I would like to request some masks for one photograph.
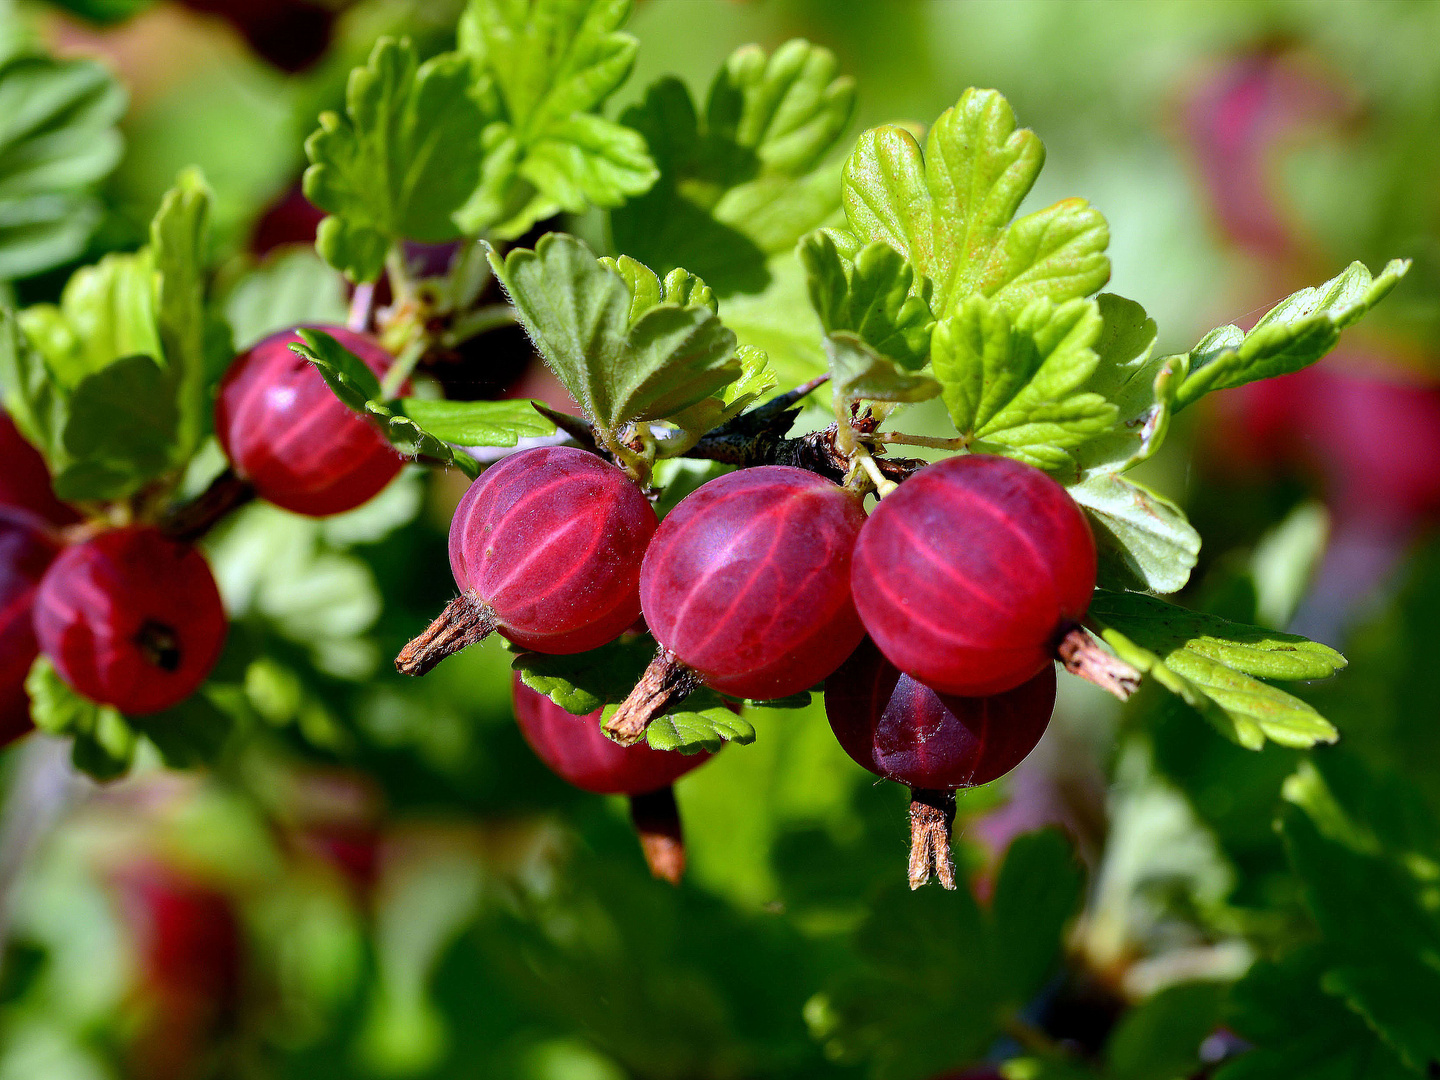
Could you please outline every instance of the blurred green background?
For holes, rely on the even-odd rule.
[[[820,707],[758,713],[754,745],[730,747],[677,784],[691,861],[678,891],[649,878],[620,800],[580,794],[548,774],[519,738],[510,708],[509,654],[493,639],[413,682],[394,675],[387,660],[452,594],[443,539],[459,486],[415,472],[362,510],[320,523],[252,506],[211,539],[208,549],[236,623],[227,660],[256,717],[221,767],[206,775],[168,773],[152,761],[103,788],[72,775],[64,748],[35,736],[7,750],[0,842],[0,1080],[120,1077],[498,1077],[543,1080],[937,1075],[1016,1052],[1016,1042],[968,1048],[966,1011],[986,1005],[966,989],[967,900],[903,895],[906,793],[859,770],[834,743]],[[642,42],[635,74],[606,111],[614,116],[660,74],[680,74],[699,95],[733,47],[803,36],[832,49],[859,86],[858,131],[884,121],[930,122],[969,85],[998,87],[1049,150],[1030,208],[1078,193],[1111,222],[1112,290],[1140,301],[1161,326],[1160,350],[1184,350],[1213,325],[1251,321],[1283,295],[1336,274],[1351,260],[1416,259],[1410,278],[1324,367],[1374,373],[1416,395],[1431,395],[1440,315],[1440,5],[1424,2],[827,2],[820,0],[641,0],[628,27]],[[1048,823],[1066,829],[1089,870],[1084,915],[1069,931],[1067,966],[1032,1012],[1053,1036],[1097,1047],[1129,1004],[1176,983],[1238,979],[1253,959],[1310,935],[1273,821],[1299,752],[1233,748],[1184,706],[1148,688],[1125,709],[1068,679],[1047,739],[1012,777],[961,797],[960,851],[984,895],[1010,837]],[[1304,689],[1342,729],[1341,746],[1314,754],[1321,769],[1369,771],[1440,810],[1440,685],[1425,643],[1440,630],[1440,561],[1427,505],[1382,528],[1322,459],[1249,450],[1253,416],[1222,394],[1145,466],[1150,484],[1184,504],[1207,543],[1184,603],[1278,627],[1295,619],[1351,656],[1352,668],[1332,684]],[[81,262],[135,244],[180,166],[200,164],[213,188],[221,279],[253,265],[270,235],[289,240],[305,138],[380,33],[410,33],[427,53],[450,47],[459,5],[442,0],[367,0],[351,5],[250,4],[277,21],[258,42],[294,72],[261,57],[216,3],[0,3],[0,23],[67,54],[100,55],[130,87],[123,160],[103,190],[104,218]],[[1333,416],[1307,438],[1384,445],[1383,418]],[[54,298],[71,267],[16,283],[22,302]],[[906,1014],[878,1005],[906,985],[924,1001]],[[1200,1002],[1201,1038],[1216,1024],[1218,1005]]]

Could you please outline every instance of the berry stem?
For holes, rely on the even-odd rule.
[[[415,676],[424,675],[442,660],[468,646],[481,641],[495,631],[497,624],[494,612],[470,590],[451,601],[426,630],[408,643],[397,656],[395,663],[398,672]]]
[[[192,501],[169,511],[160,523],[160,530],[171,539],[186,542],[195,542],[228,514],[253,499],[256,493],[252,486],[238,477],[232,469],[228,468],[215,478],[204,492]]]
[[[650,723],[690,695],[699,685],[698,675],[662,646],[630,694],[611,717],[604,722],[603,729],[612,740],[623,746],[633,746],[643,738]]]
[[[876,432],[864,438],[866,442],[911,445],[938,449],[959,450],[968,449],[972,439],[967,436],[944,438],[916,435],[897,432]]]
[[[1088,681],[1124,701],[1138,688],[1142,674],[1132,666],[1104,649],[1097,640],[1079,625],[1072,625],[1065,630],[1056,648],[1057,657],[1068,672]]]
[[[956,889],[954,864],[951,853],[951,832],[956,810],[956,799],[953,791],[912,788],[912,799],[909,812],[911,827],[911,848],[909,864],[909,883],[912,891],[927,884],[933,874],[945,890]]]
[[[346,324],[347,328],[357,333],[363,333],[369,331],[374,306],[375,282],[360,282],[355,287]]]
[[[646,862],[653,876],[678,887],[686,865],[686,855],[680,818],[672,786],[667,785],[657,790],[629,797],[631,819],[640,841]]]

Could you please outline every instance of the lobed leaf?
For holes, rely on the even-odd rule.
[[[702,750],[717,751],[725,741],[746,745],[755,742],[755,729],[741,714],[725,704],[722,698],[710,691],[702,690],[691,695],[673,710],[655,719],[646,730],[647,743],[652,749],[692,754]]]
[[[839,399],[908,402],[928,400],[941,393],[941,384],[928,375],[906,370],[889,358],[879,355],[855,334],[843,330],[826,335],[825,346],[832,377],[832,391]]]
[[[928,282],[921,281],[920,295],[912,295],[916,280],[915,270],[898,252],[879,241],[862,248],[851,262],[841,257],[831,236],[821,231],[804,238],[798,252],[806,270],[811,301],[826,332],[852,331],[876,352],[910,369],[921,367],[928,356],[934,323],[928,304]]]
[[[845,166],[842,193],[848,228],[834,232],[841,254],[852,255],[869,243],[880,239],[906,257],[933,285],[932,311],[941,320],[955,314],[968,297],[980,295],[1013,310],[1043,298],[1058,304],[1094,293],[1109,279],[1108,228],[1103,217],[1080,198],[1067,199],[1012,222],[1016,210],[1033,185],[1045,160],[1043,146],[1032,131],[1018,128],[1009,103],[996,91],[971,88],[930,127],[923,152],[910,132],[890,125],[864,133]]]
[[[1259,680],[1263,678],[1289,680],[1326,678],[1346,666],[1345,657],[1327,646],[1306,639],[1179,608],[1149,596],[1097,590],[1089,614],[1103,629],[1103,636],[1117,654],[1202,713],[1226,737],[1248,749],[1260,749],[1267,738],[1284,746],[1309,747],[1318,742],[1334,742],[1339,733],[1309,704]]]
[[[1178,358],[1183,377],[1175,391],[1173,409],[1179,411],[1212,390],[1223,389],[1300,370],[1320,359],[1334,347],[1342,330],[1353,324],[1385,297],[1409,270],[1410,260],[1394,259],[1376,277],[1358,260],[1325,284],[1295,292],[1266,313],[1247,334],[1234,324],[1211,331],[1188,353]]]
[[[351,71],[346,91],[345,117],[327,111],[304,145],[311,164],[304,174],[305,198],[329,214],[318,227],[316,247],[329,263],[357,282],[378,279],[391,246],[403,238],[435,244],[460,235],[451,215],[471,196],[480,180],[481,148],[478,135],[485,118],[471,91],[472,73],[468,59],[450,52],[420,63],[410,39],[380,38],[365,65]]]
[[[454,217],[467,234],[487,233],[506,240],[520,235],[538,221],[562,211],[577,213],[592,205],[610,209],[650,188],[658,174],[641,134],[594,114],[630,74],[637,48],[636,38],[619,30],[631,11],[627,0],[471,0],[459,24],[459,53],[471,62],[477,84],[476,97],[487,102],[485,125],[478,143],[485,153],[479,182]]]
[[[856,101],[853,80],[839,75],[832,52],[801,40],[791,40],[768,55],[759,46],[747,45],[732,53],[713,80],[702,116],[682,81],[669,76],[650,86],[643,102],[626,110],[621,120],[645,136],[659,168],[659,178],[649,192],[611,213],[616,246],[663,271],[679,264],[701,273],[722,296],[760,293],[772,280],[771,256],[790,257],[800,237],[837,217],[840,209],[838,169],[824,165],[852,118]]]
[[[103,65],[87,59],[60,60],[27,51],[0,56],[0,281],[23,278],[60,265],[80,255],[101,217],[102,208],[94,188],[120,160],[123,140],[116,126],[125,108],[126,94],[119,82]]]
[[[1017,312],[979,295],[961,302],[956,314],[937,323],[931,345],[931,363],[943,389],[943,398],[958,432],[973,439],[975,448],[1005,454],[1049,471],[1067,471],[1074,468],[1072,450],[1114,426],[1118,408],[1099,394],[1083,389],[1100,363],[1094,348],[1104,323],[1095,302],[1076,299],[1057,306],[1041,298]]]

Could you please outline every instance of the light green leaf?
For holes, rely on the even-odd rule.
[[[876,352],[910,369],[922,367],[928,354],[934,322],[928,306],[928,283],[922,279],[918,295],[911,295],[916,283],[914,268],[892,248],[879,240],[861,249],[852,261],[841,258],[830,235],[819,231],[802,240],[798,252],[807,274],[811,301],[826,332],[852,331]]]
[[[1202,540],[1178,505],[1140,484],[1109,471],[1097,472],[1066,490],[1087,513],[1096,541],[1102,585],[1113,588],[1138,588],[1159,593],[1172,593],[1184,587],[1197,561]]]
[[[103,65],[87,59],[58,60],[29,52],[13,52],[0,58],[0,281],[26,277],[59,265],[80,255],[102,214],[94,188],[120,160],[123,144],[116,125],[126,105],[126,94],[114,76]]]
[[[292,249],[275,256],[248,273],[235,284],[225,301],[225,315],[233,331],[235,348],[243,351],[270,334],[302,325],[344,325],[348,314],[343,278],[311,249]]]
[[[748,720],[725,704],[719,696],[710,691],[699,690],[671,711],[655,719],[646,729],[647,744],[654,749],[693,754],[702,750],[717,751],[725,741],[746,745],[754,742],[755,730]]]
[[[670,420],[696,440],[705,433],[738,416],[754,403],[778,386],[778,379],[769,366],[767,356],[762,350],[743,344],[735,351],[742,368],[740,377],[723,388],[719,395],[710,397],[672,416]],[[683,439],[679,445],[665,444],[664,453],[672,455],[688,448]]]
[[[796,386],[826,372],[827,362],[821,343],[825,335],[819,319],[808,300],[806,275],[794,251],[767,259],[766,266],[770,281],[763,292],[755,294],[733,294],[722,301],[721,317],[743,343],[764,350],[781,386]]]
[[[941,391],[941,384],[926,374],[906,370],[888,358],[878,354],[856,335],[850,332],[840,331],[826,335],[825,345],[832,375],[832,391],[839,398],[847,400],[863,399],[896,402],[917,402],[936,397]]]
[[[402,411],[424,429],[443,441],[463,446],[487,446],[502,447],[515,446],[520,438],[543,436],[555,432],[554,424],[537,413],[528,399],[491,401],[453,401],[406,398],[399,403]]]
[[[1265,625],[1279,627],[1289,623],[1305,594],[1326,548],[1330,533],[1328,512],[1322,502],[1310,501],[1299,504],[1278,524],[1266,532],[1256,544],[1250,562],[1251,577],[1255,584],[1257,621]]]
[[[538,351],[599,429],[612,435],[628,422],[673,416],[700,402],[739,377],[742,371],[735,338],[705,302],[708,292],[690,276],[669,275],[659,291],[637,263],[604,265],[582,241],[565,234],[546,234],[532,251],[516,248],[502,260],[492,255],[492,264]],[[696,302],[682,308],[663,291],[673,286]],[[658,292],[663,302],[645,308]]]
[[[483,135],[484,163],[479,183],[455,219],[469,235],[485,232],[502,239],[517,237],[538,221],[562,211],[578,213],[590,205],[611,208],[649,189],[658,174],[641,134],[594,114],[629,75],[638,45],[634,37],[620,31],[630,12],[629,0],[471,0],[459,26],[459,50],[473,65],[477,97],[489,103]]]
[[[1108,228],[1102,216],[1082,199],[1069,198],[1011,223],[1013,216],[1035,182],[1044,161],[1044,147],[1032,131],[1018,128],[1011,107],[998,92],[971,88],[930,127],[923,154],[913,135],[897,126],[879,127],[863,134],[845,166],[843,192],[848,229],[835,233],[842,254],[851,255],[871,241],[882,240],[901,253],[933,283],[932,311],[939,320],[956,313],[967,298],[978,295],[1015,310],[1043,297],[1057,304],[1094,293],[1109,279]]]
[[[1258,679],[1324,679],[1347,665],[1343,656],[1327,646],[1300,637],[1231,622],[1212,615],[1186,610],[1142,594],[1096,591],[1089,614],[1103,629],[1103,636],[1117,654],[1194,707],[1231,740],[1248,749],[1260,749],[1267,738],[1282,745],[1302,748],[1337,739],[1338,733],[1312,706]]]
[[[956,314],[938,323],[932,340],[931,361],[949,412],[960,434],[974,438],[976,448],[1001,453],[1051,471],[1074,469],[1070,451],[1110,428],[1117,419],[1117,407],[1098,394],[1082,390],[1100,362],[1093,348],[1104,324],[1094,301],[1072,300],[1057,306],[1041,298],[1017,312],[979,295],[960,303]]]
[[[754,44],[733,52],[712,82],[703,117],[699,115],[686,86],[675,77],[661,79],[650,87],[643,102],[625,111],[623,122],[645,135],[661,174],[651,191],[611,214],[616,246],[663,270],[680,264],[704,275],[721,296],[762,291],[772,279],[767,258],[782,254],[789,258],[799,237],[838,218],[840,209],[838,168],[823,164],[852,120],[855,103],[854,80],[838,75],[835,57],[826,49],[794,39],[768,55]]]
[[[312,328],[298,330],[305,344],[291,344],[290,349],[313,363],[333,392],[348,407],[372,420],[397,450],[421,464],[436,467],[457,467],[472,479],[479,475],[479,463],[470,455],[457,451],[449,444],[426,430],[412,418],[391,408],[391,403],[383,400],[379,380],[367,365],[327,333]]]
[[[15,314],[7,308],[0,306],[0,392],[3,396],[4,409],[27,439],[40,450],[53,470],[64,463],[65,454],[61,437],[69,413],[69,393],[61,384],[43,355],[34,347]]]
[[[136,735],[123,716],[111,706],[97,704],[79,695],[61,678],[48,658],[41,654],[35,661],[26,677],[25,687],[31,701],[31,715],[37,729],[54,736],[73,737],[72,758],[75,767],[99,781],[114,779],[128,771],[134,754]]]
[[[207,320],[205,306],[205,275],[211,194],[199,169],[184,169],[173,188],[167,192],[151,225],[151,246],[155,276],[155,314],[169,390],[178,418],[172,435],[171,458],[177,466],[191,458],[210,426],[211,412],[206,383]]]
[[[347,84],[345,118],[329,111],[320,116],[320,127],[305,142],[311,164],[304,176],[305,197],[331,215],[320,222],[316,247],[329,263],[358,282],[377,279],[391,245],[402,239],[441,243],[460,234],[451,218],[479,183],[481,149],[477,135],[485,118],[470,92],[472,78],[469,59],[449,52],[420,63],[410,40],[379,39],[365,66],[354,68]]]
[[[1185,375],[1177,390],[1174,405],[1175,412],[1189,405],[1206,393],[1296,371],[1317,361],[1334,347],[1342,330],[1353,324],[1386,296],[1409,270],[1410,260],[1392,259],[1375,278],[1363,264],[1356,262],[1325,284],[1296,292],[1271,309],[1247,334],[1232,324],[1210,332],[1182,360]]]

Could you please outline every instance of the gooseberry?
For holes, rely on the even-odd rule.
[[[46,570],[57,555],[59,548],[39,518],[23,510],[0,505],[0,745],[7,744],[31,729],[29,700],[25,691],[25,681],[38,650],[33,628],[32,610],[35,593]]]
[[[215,432],[237,475],[252,485],[260,497],[287,510],[314,517],[331,515],[356,508],[380,492],[402,470],[403,459],[373,424],[337,399],[311,364],[287,346],[302,340],[296,331],[283,331],[263,339],[235,360],[219,386],[215,412]],[[389,366],[392,358],[370,338],[339,327],[320,326],[380,376]]]
[[[1088,608],[1096,577],[1096,550],[1092,534],[1081,510],[1060,485],[1036,468],[1008,458],[977,454],[949,458],[921,469],[879,504],[861,530],[852,565],[852,592],[862,622],[880,650],[897,668],[940,692],[970,696],[990,695],[1012,689],[1039,673],[1056,655],[1063,638],[1075,629]]]
[[[17,507],[29,511],[54,524],[69,524],[79,520],[76,512],[55,496],[48,467],[39,452],[21,435],[8,415],[0,412],[0,475],[0,506]]]
[[[34,600],[34,629],[40,647],[66,681],[83,696],[134,715],[156,712],[180,703],[202,685],[220,655],[228,626],[220,595],[205,558],[190,545],[170,540],[154,527],[134,526],[106,532],[63,551],[42,578]]]
[[[642,557],[656,529],[656,514],[638,488],[620,469],[592,454],[568,447],[538,447],[515,454],[486,470],[467,490],[452,518],[449,542],[451,569],[461,594],[433,624],[401,652],[396,667],[408,674],[423,674],[446,656],[497,631],[525,649],[552,654],[579,653],[607,643],[633,624],[640,613],[638,585]]]

